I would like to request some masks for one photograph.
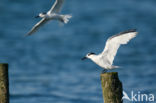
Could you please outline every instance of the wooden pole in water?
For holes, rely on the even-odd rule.
[[[8,73],[8,64],[0,64],[0,103],[9,103],[9,86]]]
[[[110,72],[112,73],[107,73],[101,74],[101,81],[103,92],[104,103],[123,103],[122,98],[123,94],[122,93],[123,89],[122,88],[122,84],[119,79],[118,77],[118,73],[116,72]]]

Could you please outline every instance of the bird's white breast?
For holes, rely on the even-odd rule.
[[[105,69],[109,69],[111,65],[109,62],[110,61],[107,61],[103,55],[95,55],[95,56],[91,58],[91,60],[101,67]]]

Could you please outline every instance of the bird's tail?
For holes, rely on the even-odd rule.
[[[63,15],[62,18],[61,22],[65,23],[66,25],[69,21],[69,19],[73,16],[69,15]]]
[[[112,69],[121,68],[118,66],[111,66]]]

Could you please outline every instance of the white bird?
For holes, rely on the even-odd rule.
[[[119,68],[119,66],[115,66],[111,65],[113,64],[114,57],[116,56],[117,51],[121,44],[127,44],[132,38],[136,37],[137,33],[136,30],[127,30],[129,31],[125,31],[111,37],[107,40],[105,47],[102,53],[101,53],[97,55],[94,53],[89,53],[83,58],[81,59],[83,60],[88,58],[89,59],[90,59],[105,70]]]
[[[42,18],[30,31],[27,35],[27,36],[30,35],[31,35],[37,31],[38,29],[49,21],[52,20],[56,20],[61,21],[61,22],[66,24],[67,22],[68,24],[69,19],[73,16],[69,15],[63,15],[58,13],[61,11],[61,10],[64,0],[56,0],[54,4],[51,8],[47,13],[41,13],[37,16],[35,17],[38,18],[38,17]]]

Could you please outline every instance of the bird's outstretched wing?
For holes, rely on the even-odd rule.
[[[107,40],[105,47],[102,53],[103,56],[104,54],[106,59],[107,58],[109,63],[112,65],[114,58],[116,55],[117,51],[121,44],[127,44],[128,42],[129,41],[137,35],[137,34],[136,30],[127,30],[129,31],[125,31],[111,37]]]
[[[64,0],[56,0],[54,4],[50,10],[49,11],[50,13],[54,12],[55,13],[59,13],[61,10]]]
[[[38,22],[30,31],[30,32],[27,33],[26,36],[32,35],[34,33],[42,26],[48,21],[48,20],[44,18]]]

